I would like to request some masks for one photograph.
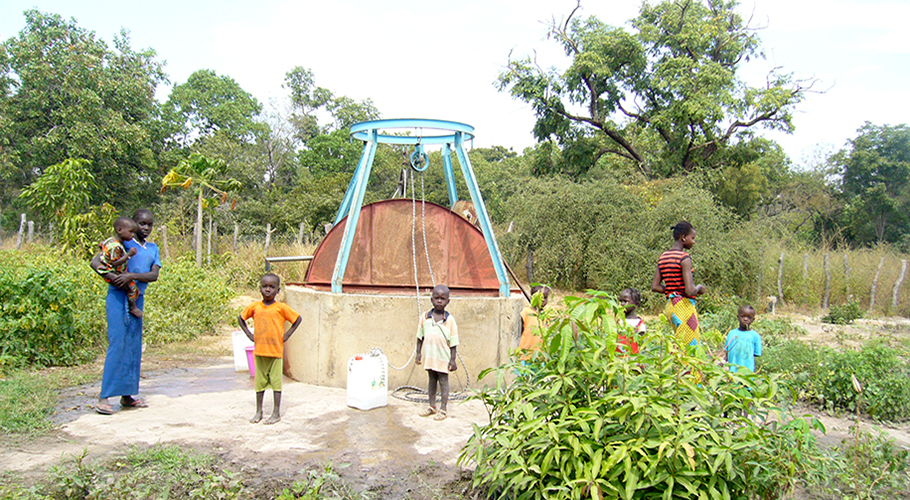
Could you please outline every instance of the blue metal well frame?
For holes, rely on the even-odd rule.
[[[365,142],[362,154],[333,223],[337,225],[346,215],[348,219],[345,227],[332,278],[332,293],[341,293],[343,280],[375,154],[379,143],[402,145],[435,144],[443,145],[442,153],[445,178],[451,208],[458,199],[451,156],[453,148],[457,158],[479,221],[500,285],[500,296],[507,298],[510,294],[509,281],[492,227],[474,172],[464,148],[465,141],[474,138],[474,128],[467,124],[451,121],[427,119],[390,119],[362,122],[351,126],[350,137]],[[414,136],[381,133],[396,129],[430,129],[435,134]]]

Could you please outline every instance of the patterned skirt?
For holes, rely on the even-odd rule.
[[[694,299],[689,298],[673,293],[668,297],[668,301],[665,310],[665,315],[670,322],[675,331],[677,339],[684,345],[698,345],[700,340],[700,332],[698,319]]]

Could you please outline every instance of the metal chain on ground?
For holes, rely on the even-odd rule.
[[[428,403],[429,401],[427,390],[412,386],[405,385],[399,387],[392,391],[392,396],[398,399],[412,402],[423,403]],[[466,400],[469,396],[468,392],[470,377],[466,365],[461,357],[460,353],[456,353],[458,358],[461,363],[464,370],[466,381],[462,390],[449,394],[449,400]]]

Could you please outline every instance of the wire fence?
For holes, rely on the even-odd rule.
[[[791,248],[780,242],[766,246],[752,293],[761,302],[775,300],[779,306],[807,309],[827,308],[853,301],[870,313],[891,316],[910,316],[910,284],[906,283],[910,257],[887,247],[841,250],[831,249]],[[202,260],[207,266],[229,254],[235,258],[234,264],[247,268],[251,277],[265,269],[265,256],[311,255],[331,226],[307,231],[302,224],[297,231],[278,231],[268,226],[259,233],[242,229],[238,224],[225,228],[213,223],[205,226],[202,235]],[[192,227],[187,230],[178,224],[160,220],[152,239],[158,244],[162,259],[181,258],[195,254],[195,240]],[[0,232],[3,248],[21,248],[36,244],[54,245],[54,233],[23,218],[18,232]],[[287,281],[303,281],[308,262],[286,262],[277,265],[277,270]]]

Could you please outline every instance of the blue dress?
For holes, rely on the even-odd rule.
[[[138,318],[130,314],[127,293],[111,284],[108,290],[106,305],[108,345],[104,366],[100,398],[138,394],[142,348],[142,318]],[[144,247],[133,241],[126,241],[123,246],[128,252],[130,248],[136,248],[138,253],[129,259],[127,267],[129,273],[146,273],[151,271],[153,265],[161,266],[158,247],[154,243],[146,242]],[[142,293],[136,302],[138,308],[143,310],[145,293],[148,282],[135,281]]]

